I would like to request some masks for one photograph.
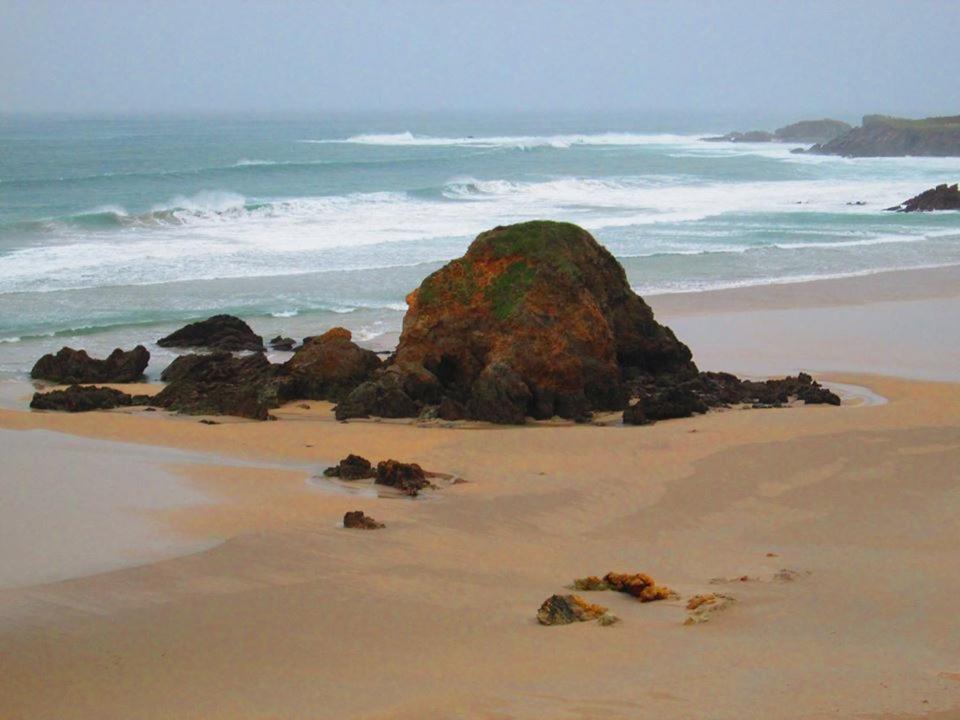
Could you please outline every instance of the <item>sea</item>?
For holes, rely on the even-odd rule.
[[[406,306],[405,297],[425,276],[464,252],[475,234],[493,226],[533,219],[565,220],[584,226],[621,261],[635,290],[645,296],[859,275],[899,269],[960,264],[960,212],[896,214],[884,210],[938,183],[960,180],[960,158],[851,159],[790,153],[796,144],[742,144],[703,142],[702,137],[749,127],[705,117],[654,118],[642,115],[512,114],[498,115],[420,115],[176,116],[136,117],[0,116],[0,378],[24,377],[38,356],[67,344],[100,355],[143,342],[155,355],[147,374],[155,378],[173,355],[152,342],[186,322],[218,313],[239,314],[265,337],[314,335],[336,325],[348,327],[358,341],[374,343],[397,336]]]

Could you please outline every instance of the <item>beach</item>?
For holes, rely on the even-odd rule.
[[[960,459],[960,273],[954,267],[647,298],[659,318],[689,344],[701,369],[723,369],[760,377],[806,369],[844,395],[841,407],[732,408],[642,427],[622,426],[615,415],[584,425],[552,420],[515,428],[466,423],[356,420],[336,423],[326,402],[293,403],[276,411],[278,422],[238,421],[206,426],[191,418],[126,409],[73,415],[29,412],[16,392],[6,394],[0,416],[3,455],[21,458],[32,449],[19,439],[41,433],[47,455],[65,458],[67,443],[119,443],[178,481],[161,503],[131,509],[116,501],[96,509],[104,538],[143,546],[147,531],[158,557],[137,556],[105,572],[90,572],[59,553],[61,581],[0,588],[0,718],[379,718],[729,718],[943,720],[960,715],[960,666],[955,629]],[[645,571],[680,597],[646,604],[615,592],[582,593],[620,617],[620,623],[543,627],[535,621],[539,604],[581,576]],[[410,499],[346,492],[316,477],[348,453],[407,461],[466,480]],[[689,596],[720,592],[734,601],[705,622],[687,625]],[[146,481],[132,460],[119,469],[76,466],[75,473],[110,473],[119,497]],[[40,518],[69,517],[72,505],[56,492],[23,507]],[[357,508],[387,525],[374,533],[340,527],[344,512]],[[8,562],[17,545],[1,543]],[[138,535],[122,530],[136,519]]]

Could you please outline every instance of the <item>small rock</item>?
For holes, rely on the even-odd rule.
[[[376,483],[396,488],[405,494],[412,496],[418,495],[420,490],[431,486],[424,470],[417,463],[403,463],[392,459],[378,463],[376,473]]]
[[[221,424],[217,421],[212,420],[208,419],[201,419],[198,421],[200,424],[209,425],[218,425]]]
[[[537,620],[544,625],[562,625],[599,619],[608,613],[607,608],[589,603],[576,595],[555,595],[544,601],[537,613]],[[601,624],[613,624],[608,621]]]
[[[363,511],[356,510],[354,511],[349,511],[344,515],[343,522],[344,527],[350,529],[361,529],[368,530],[381,529],[386,526],[382,523],[378,522],[371,517],[365,515]]]
[[[323,474],[328,477],[338,477],[344,480],[356,480],[373,478],[376,474],[370,461],[358,455],[351,454],[342,460],[336,466],[325,469]]]
[[[296,343],[294,339],[278,335],[269,341],[270,346],[273,350],[290,351],[295,347]]]

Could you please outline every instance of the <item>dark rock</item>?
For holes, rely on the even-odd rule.
[[[355,511],[349,511],[344,515],[343,524],[345,528],[371,530],[385,528],[384,524],[377,521],[371,517],[365,515],[362,511],[357,510]]]
[[[133,405],[133,396],[115,389],[90,386],[72,385],[64,390],[57,390],[44,393],[35,393],[30,404],[31,409],[62,411],[69,412],[83,412],[108,409]]]
[[[377,473],[373,468],[370,461],[358,455],[350,454],[336,465],[325,469],[323,474],[328,477],[338,477],[345,480],[355,480],[371,478],[375,477]]]
[[[31,377],[66,384],[89,383],[128,383],[141,379],[149,361],[150,354],[141,344],[129,352],[117,348],[105,359],[91,358],[85,351],[64,347],[55,354],[47,354],[40,358],[31,370]]]
[[[467,419],[469,415],[467,408],[460,402],[445,395],[441,400],[437,410],[437,416],[441,419],[449,421],[455,421]]]
[[[653,423],[652,419],[648,418],[644,410],[644,403],[639,401],[625,408],[622,418],[624,424],[635,425],[643,425]]]
[[[528,387],[514,370],[504,362],[495,362],[488,365],[480,374],[472,386],[472,395],[470,403],[470,409],[472,416],[496,423],[507,424],[523,424],[532,395]]]
[[[711,142],[733,142],[737,143],[742,142],[756,143],[763,142],[771,142],[775,140],[774,134],[766,131],[755,130],[743,132],[733,131],[722,136],[708,137],[702,139]]]
[[[285,337],[278,335],[269,341],[270,346],[273,350],[286,351],[292,351],[296,345],[296,341],[292,338]]]
[[[941,184],[901,203],[900,205],[888,208],[889,211],[906,212],[952,210],[960,210],[960,187],[956,184],[949,186],[945,184]]]
[[[186,414],[199,415],[231,415],[261,420],[269,419],[269,410],[278,407],[281,403],[283,384],[277,377],[276,368],[260,353],[237,358],[229,352],[217,352],[210,354],[180,356],[163,371],[161,379],[169,383],[161,392],[152,398],[151,404]]]
[[[260,351],[264,349],[262,337],[254,333],[247,323],[234,316],[222,314],[214,316],[202,321],[192,323],[157,341],[158,346],[186,348],[195,347],[227,351]]]
[[[821,143],[828,142],[851,130],[852,126],[845,122],[831,119],[824,119],[820,120],[810,120],[800,121],[777,129],[774,134],[776,140],[782,142],[815,143]]]
[[[403,389],[403,377],[393,368],[389,368],[372,381],[363,382],[335,407],[335,416],[337,420],[375,416],[386,418],[416,417],[420,410],[420,405],[412,400]]]
[[[938,117],[915,120],[878,115],[869,115],[864,117],[861,125],[827,142],[814,145],[808,152],[816,154],[863,157],[934,156],[939,157],[960,156],[960,116]]]
[[[359,385],[370,377],[382,363],[375,352],[361,348],[352,342],[350,331],[343,328],[334,328],[320,336],[305,339],[304,343],[282,367],[279,373],[287,378],[286,393],[291,397],[324,400],[339,402]]]
[[[417,463],[402,463],[395,460],[386,460],[378,463],[376,474],[376,483],[396,488],[405,494],[415,496],[423,489],[431,486],[424,470]]]
[[[217,421],[212,420],[208,419],[202,419],[198,421],[200,424],[209,425],[217,425],[222,424]]]

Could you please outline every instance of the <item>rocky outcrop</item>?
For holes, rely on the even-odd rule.
[[[346,480],[355,480],[366,479],[376,477],[377,474],[369,460],[358,455],[350,454],[336,465],[325,469],[323,475],[329,477],[336,477]]]
[[[262,337],[254,333],[248,324],[235,316],[223,314],[214,316],[202,321],[192,323],[157,341],[158,345],[162,347],[191,348],[202,348],[227,351],[262,351],[264,347]]]
[[[140,396],[135,397],[115,389],[92,386],[72,385],[66,389],[34,394],[30,404],[31,409],[61,411],[74,413],[110,409],[146,402],[146,399]]]
[[[697,373],[688,348],[654,318],[651,309],[630,288],[621,265],[583,229],[566,223],[539,221],[492,229],[478,236],[465,255],[432,274],[407,299],[409,308],[397,350],[389,366],[352,392],[336,409],[339,419],[369,415],[415,416],[426,406],[438,405],[459,416],[461,409],[469,418],[502,423],[522,423],[527,416],[538,418],[560,417],[582,419],[594,410],[622,409],[628,397],[624,379],[636,375],[693,377]]]
[[[352,341],[352,336],[349,330],[337,327],[319,336],[307,338],[291,359],[284,363],[278,373],[285,378],[286,396],[306,399],[339,401],[372,375],[382,362],[375,352],[361,348]]]
[[[818,154],[851,157],[948,156],[960,156],[960,116],[938,117],[916,120],[877,115],[864,116],[861,125],[828,142],[815,145],[807,152]]]
[[[292,351],[296,345],[296,341],[292,338],[279,335],[270,340],[269,342],[271,349],[281,351]]]
[[[651,577],[644,573],[638,573],[630,574],[609,572],[602,578],[591,576],[574,580],[573,585],[574,589],[585,591],[599,591],[612,590],[625,593],[645,602],[667,599],[675,595],[669,588],[657,585]]]
[[[427,477],[427,473],[417,463],[403,463],[392,459],[379,462],[376,471],[376,483],[395,488],[406,495],[417,496],[421,490],[432,486]]]
[[[774,134],[776,140],[782,142],[811,143],[823,143],[828,142],[842,135],[852,129],[851,125],[842,121],[830,119],[823,119],[819,120],[804,120],[777,129]]]
[[[151,404],[185,414],[198,415],[231,415],[261,420],[269,419],[269,410],[280,406],[283,396],[283,384],[277,378],[276,368],[261,353],[238,357],[228,352],[217,352],[209,354],[180,356],[163,371],[161,379],[169,384],[151,400]]]
[[[127,352],[117,347],[106,359],[91,358],[86,351],[64,347],[55,354],[48,354],[41,357],[31,369],[31,378],[42,379],[64,384],[93,383],[129,383],[141,379],[150,359],[150,354],[143,345],[139,345]]]
[[[815,381],[805,372],[796,376],[762,381],[744,381],[728,373],[705,372],[675,384],[658,383],[651,378],[639,378],[633,386],[633,394],[638,400],[624,410],[623,419],[624,424],[641,425],[660,420],[685,417],[705,412],[710,408],[741,404],[766,407],[779,407],[794,401],[801,401],[807,404],[841,405],[841,398]]]
[[[355,510],[357,511],[349,511],[344,515],[343,522],[344,528],[351,529],[373,530],[377,529],[381,529],[386,526],[382,523],[378,522],[371,517],[365,515],[363,511]]]
[[[952,210],[960,210],[960,188],[957,183],[951,186],[945,184],[941,184],[905,201],[899,205],[886,209],[890,211],[905,212]]]
[[[542,603],[537,613],[537,621],[543,625],[563,625],[594,620],[598,620],[604,625],[612,624],[616,619],[608,615],[608,609],[602,606],[589,603],[577,595],[553,595]],[[609,617],[608,622],[601,621],[605,617]]]

